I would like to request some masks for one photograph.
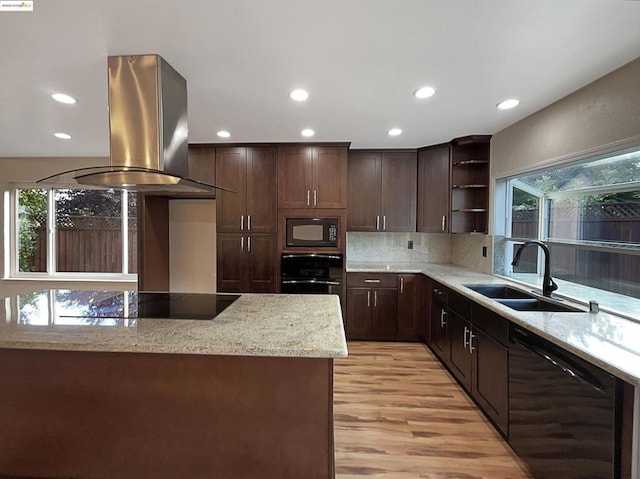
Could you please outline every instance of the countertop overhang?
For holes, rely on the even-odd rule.
[[[344,357],[348,354],[338,295],[242,294],[237,300],[213,319],[203,320],[156,318],[138,318],[133,321],[107,325],[103,322],[89,321],[84,324],[58,324],[55,315],[41,324],[32,324],[20,318],[19,295],[0,300],[0,341],[0,348],[79,351],[248,356],[324,358]],[[123,292],[101,292],[95,292],[103,297],[105,293],[123,294]]]
[[[347,262],[346,272],[395,273],[408,273],[423,274],[455,291],[516,324],[542,337],[635,386],[640,388],[640,323],[602,311],[596,314],[587,313],[585,305],[577,305],[586,312],[523,312],[514,310],[463,286],[467,284],[511,284],[522,289],[526,288],[505,278],[471,271],[466,268],[447,264],[421,263]]]

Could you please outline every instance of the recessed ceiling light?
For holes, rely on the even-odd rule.
[[[498,109],[504,110],[509,109],[516,107],[519,103],[519,100],[515,99],[508,99],[501,102],[496,105]]]
[[[428,98],[434,95],[435,94],[435,90],[434,88],[429,86],[425,86],[420,88],[413,93],[413,94],[416,98],[423,99]]]
[[[228,138],[231,136],[230,132],[229,132],[225,130],[222,130],[217,132],[217,136],[221,138]]]
[[[306,137],[310,137],[314,135],[315,134],[314,130],[308,128],[301,130],[301,135]]]
[[[397,136],[401,134],[402,132],[403,131],[399,128],[393,128],[388,131],[388,135],[393,136]]]
[[[78,101],[76,99],[66,94],[60,93],[55,93],[51,95],[53,99],[59,102],[67,104],[74,104]]]
[[[307,91],[303,89],[297,89],[292,91],[291,91],[289,95],[291,99],[295,100],[296,101],[304,101],[308,99],[309,95]]]
[[[55,134],[54,132],[54,136],[60,139],[68,140],[71,139],[71,136],[65,133],[60,132],[56,132]]]

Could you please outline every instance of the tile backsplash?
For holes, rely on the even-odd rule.
[[[451,258],[451,247],[450,234],[405,233],[382,233],[378,232],[372,233],[347,232],[347,260],[361,262],[418,262],[449,263]],[[413,249],[408,248],[408,241],[413,241]]]

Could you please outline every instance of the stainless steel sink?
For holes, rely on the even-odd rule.
[[[475,285],[465,285],[466,287],[498,302],[515,310],[522,311],[573,312],[581,312],[581,310],[567,305],[552,301],[537,295],[503,284],[477,284]]]

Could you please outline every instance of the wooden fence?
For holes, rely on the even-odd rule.
[[[92,217],[92,222],[83,225],[81,220],[74,223],[66,222],[70,226],[58,225],[56,229],[57,255],[57,272],[85,272],[122,273],[122,234],[119,219]],[[31,271],[46,271],[47,236],[45,227],[37,230],[36,248],[29,259],[29,267]],[[137,226],[134,218],[129,225],[128,251],[129,273],[137,273]]]
[[[551,270],[554,277],[605,290],[616,292],[634,297],[640,298],[640,279],[638,275],[640,268],[640,255],[625,254],[624,252],[608,252],[588,250],[572,245],[551,245]],[[620,242],[640,244],[640,203],[618,203],[609,205],[592,205],[579,212],[581,218],[575,208],[556,208],[553,213],[551,228],[556,238],[579,240]],[[512,238],[532,238],[537,236],[537,210],[519,210],[512,215]]]

